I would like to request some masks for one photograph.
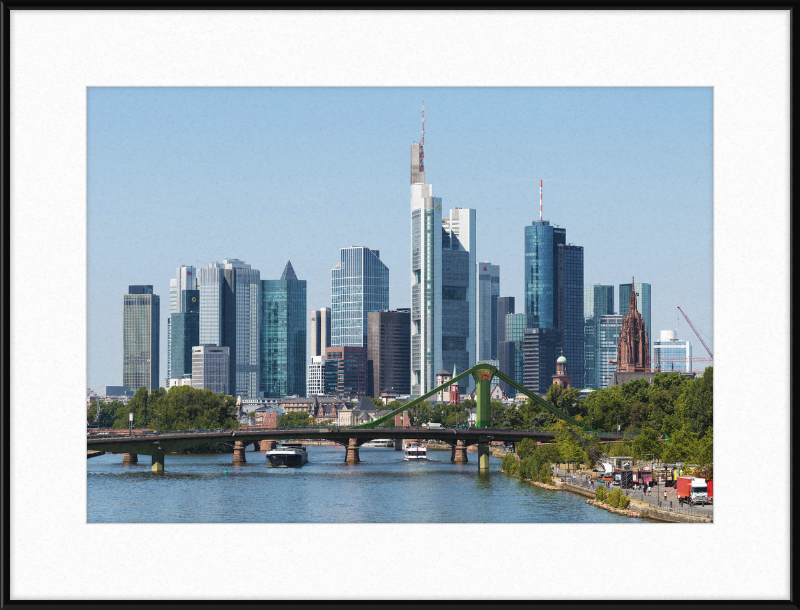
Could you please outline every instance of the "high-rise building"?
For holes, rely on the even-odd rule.
[[[681,373],[689,373],[692,369],[692,351],[691,346],[688,340],[681,340],[677,338],[677,331],[673,330],[662,330],[660,333],[660,340],[655,342],[653,346],[653,369],[655,372],[664,373],[676,372]]]
[[[552,379],[556,371],[557,358],[559,354],[558,348],[561,337],[561,330],[552,328],[526,328],[523,332],[522,350],[523,354],[523,384],[526,388],[540,396],[544,397],[552,383]]]
[[[192,375],[191,384],[194,389],[210,389],[213,393],[230,395],[229,388],[230,376],[229,372],[230,350],[227,346],[202,346],[192,347]]]
[[[159,381],[160,297],[154,294],[152,285],[130,285],[128,292],[123,297],[123,385],[136,389],[145,386],[149,392],[159,386]]]
[[[332,317],[331,346],[338,346],[367,347],[367,314],[371,311],[389,310],[389,270],[380,259],[379,251],[363,247],[351,246],[340,250],[340,262],[331,270],[332,306]]]
[[[614,374],[616,370],[618,353],[617,353],[619,333],[624,315],[602,315],[598,324],[597,343],[597,364],[598,376],[596,389],[603,389],[613,385],[614,379]]]
[[[200,292],[200,344],[230,347],[230,360],[229,367],[231,395],[241,396],[245,399],[259,398],[260,364],[260,329],[261,293],[260,272],[239,259],[227,259],[220,263],[213,262],[209,266],[198,269],[198,288]]]
[[[319,310],[312,311],[311,315],[312,351],[312,356],[324,356],[325,348],[331,346],[331,308],[322,308]]]
[[[411,314],[410,309],[399,309],[395,311],[368,312],[367,370],[368,390],[370,396],[380,398],[382,390],[393,389],[398,394],[410,394],[410,376]]]
[[[477,287],[476,310],[477,329],[476,330],[478,359],[482,361],[497,358],[498,328],[497,329],[500,270],[499,265],[494,265],[488,262],[480,262],[477,266]]]
[[[199,292],[197,288],[197,275],[195,267],[182,265],[176,269],[176,277],[170,280],[170,315],[168,319],[168,379],[179,379],[191,374],[192,366],[192,348],[200,344],[199,339]]]
[[[524,313],[509,313],[504,316],[504,341],[500,342],[498,358],[500,371],[520,384],[524,384],[523,357],[523,348],[524,330],[531,326],[530,316]],[[500,382],[501,388],[508,396],[516,393],[508,383]]]
[[[411,314],[411,395],[418,396],[434,388],[436,372],[454,365],[465,370],[477,361],[475,334],[476,262],[476,210],[456,208],[451,210],[449,216],[442,217],[442,199],[432,195],[432,185],[425,182],[424,149],[424,117],[421,141],[411,146]]]
[[[515,313],[515,297],[498,297],[497,304],[497,335],[498,347],[500,342],[506,341],[505,332],[506,315],[510,313]]]
[[[325,393],[324,386],[324,362],[322,356],[312,356],[310,365],[308,365],[307,384],[306,397],[312,397],[316,395],[321,395]]]
[[[584,268],[583,247],[570,244],[558,245],[557,256],[557,322],[556,327],[562,332],[561,343],[563,354],[570,363],[570,376],[574,387],[584,388],[584,329],[583,308]]]
[[[598,330],[601,316],[614,314],[614,285],[608,285],[594,284],[596,285],[584,285],[584,388],[598,389],[599,370],[598,350]]]
[[[337,373],[337,380],[336,391],[338,395],[350,397],[362,397],[367,395],[367,347],[335,346],[326,349],[325,362],[327,366],[333,367],[335,362]]]
[[[264,398],[284,398],[290,395],[302,395],[307,391],[306,382],[306,352],[307,329],[305,319],[307,303],[306,281],[298,279],[289,260],[286,265],[280,280],[261,280],[261,293],[260,388]]]
[[[642,315],[648,336],[652,336],[651,329],[651,285],[648,283],[634,283],[636,302],[636,309]],[[627,313],[629,309],[631,286],[633,284],[619,284],[619,309],[618,313],[624,317]]]

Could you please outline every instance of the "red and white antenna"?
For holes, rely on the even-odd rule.
[[[541,223],[542,219],[542,181],[540,178],[540,204],[539,209],[540,213],[539,220]]]
[[[424,99],[422,105],[422,132],[420,144],[419,149],[419,171],[424,173],[424,152],[425,120],[425,114]]]

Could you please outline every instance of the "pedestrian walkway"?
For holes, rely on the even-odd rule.
[[[677,498],[675,487],[666,487],[667,495],[664,499],[665,486],[656,484],[651,489],[651,493],[629,489],[622,489],[623,493],[630,498],[638,501],[645,502],[653,506],[682,513],[698,515],[713,518],[713,504],[704,506],[698,505],[693,507],[687,504],[681,506]],[[556,470],[556,475],[564,480],[596,490],[597,482],[592,485],[587,479],[587,472],[566,471],[562,468]]]

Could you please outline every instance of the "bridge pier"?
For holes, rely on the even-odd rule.
[[[262,440],[258,442],[258,451],[269,451],[275,449],[277,444],[275,440]]]
[[[152,453],[152,461],[151,472],[158,473],[163,473],[164,469],[164,455],[163,451],[158,453]]]
[[[131,464],[138,463],[138,458],[137,454],[133,453],[124,453],[123,456],[123,464]]]
[[[467,448],[466,441],[462,440],[458,440],[456,444],[452,445],[451,462],[458,463],[468,463]]]
[[[360,462],[359,453],[359,448],[361,443],[359,443],[359,439],[351,438],[346,446],[345,464],[356,464]]]
[[[246,463],[245,450],[245,445],[244,441],[235,441],[234,443],[233,464],[242,463]]]
[[[489,459],[490,455],[489,444],[486,442],[478,442],[478,448],[479,472],[485,471],[489,471]]]

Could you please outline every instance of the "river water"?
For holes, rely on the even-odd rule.
[[[343,447],[309,446],[309,462],[301,468],[268,468],[263,452],[246,451],[247,464],[232,465],[232,454],[165,455],[165,473],[151,474],[151,456],[141,455],[138,464],[123,465],[121,454],[108,454],[87,460],[88,523],[208,523],[233,522],[280,523],[523,523],[642,523],[646,521],[623,517],[586,504],[584,497],[567,492],[545,490],[500,473],[500,459],[492,457],[490,472],[478,474],[476,453],[469,453],[469,464],[451,464],[449,451],[428,451],[428,461],[404,462],[401,450],[361,447],[359,465],[345,465]]]

